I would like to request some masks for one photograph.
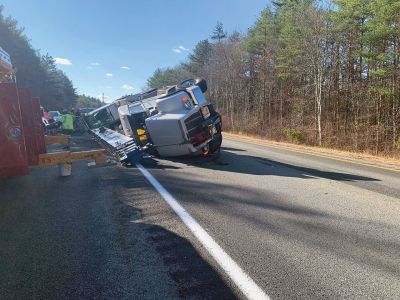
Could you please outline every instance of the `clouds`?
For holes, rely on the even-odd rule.
[[[69,59],[65,58],[61,58],[58,57],[54,58],[54,60],[55,64],[62,65],[72,65],[72,63]]]
[[[110,99],[110,97],[106,95],[102,94],[98,94],[96,98],[102,101],[104,100],[105,101],[109,99]]]
[[[85,69],[92,70],[98,67],[103,66],[98,62],[91,62]],[[124,65],[120,67],[120,69],[125,70],[131,70],[131,68],[125,65]],[[105,75],[108,77],[113,77],[114,74],[110,72],[106,73]],[[70,64],[69,61],[65,63],[62,64]],[[67,60],[65,59],[59,58],[61,59],[59,60]],[[100,67],[99,71],[101,69]],[[104,68],[103,69],[104,71]]]
[[[95,97],[101,100],[104,92],[104,101],[108,103],[124,94],[131,94],[140,89],[136,89],[136,83],[131,83],[131,65],[127,62],[122,60],[117,64],[110,63],[105,60],[96,61],[92,58],[91,60],[87,61],[84,66],[87,70],[88,77],[98,86],[93,87],[93,95],[98,95]]]
[[[190,50],[182,46],[179,46],[178,48],[183,51],[188,51]]]
[[[179,54],[183,52],[189,52],[190,50],[181,45],[176,48],[174,48],[171,50],[175,53]]]
[[[130,85],[126,84],[124,84],[120,87],[123,89],[127,91],[131,91],[134,90],[134,87]]]
[[[97,67],[101,65],[99,62],[92,62],[88,67],[87,65],[87,69],[91,70],[95,67]]]

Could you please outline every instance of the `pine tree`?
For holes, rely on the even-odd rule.
[[[41,56],[39,52],[32,47],[27,37],[24,33],[24,29],[19,27],[17,21],[10,17],[5,18],[2,13],[4,7],[0,5],[0,46],[10,54],[13,66],[17,69],[16,77],[18,86],[30,89],[33,96],[40,98],[43,105],[47,108],[55,109],[70,108],[74,106],[77,96],[72,83],[66,75],[57,68],[52,57],[48,55]]]
[[[225,39],[227,37],[227,33],[225,32],[223,28],[223,24],[221,22],[217,22],[216,26],[215,27],[211,36],[211,39],[214,40],[218,41],[219,44],[223,39]]]
[[[199,42],[197,44],[193,52],[189,57],[189,61],[187,64],[187,66],[190,72],[196,74],[200,72],[202,68],[203,67],[209,62],[212,55],[213,50],[212,46],[208,40],[207,39]]]

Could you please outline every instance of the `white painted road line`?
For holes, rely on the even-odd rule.
[[[244,295],[249,299],[271,299],[266,294],[239,266],[217,243],[201,226],[178,202],[142,165],[138,163],[136,165],[141,172],[145,177],[164,199],[184,223],[192,232],[199,241],[216,261],[225,272],[237,286]]]

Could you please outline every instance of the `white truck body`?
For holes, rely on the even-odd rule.
[[[89,126],[100,126],[118,130],[122,128],[125,135],[134,141],[143,151],[166,157],[205,154],[216,152],[219,150],[222,141],[220,116],[206,99],[203,92],[207,88],[204,79],[199,85],[193,84],[186,86],[173,86],[163,90],[157,96],[137,97],[129,102],[117,101],[87,114]],[[98,136],[100,132],[91,130]],[[115,120],[118,114],[119,122]]]

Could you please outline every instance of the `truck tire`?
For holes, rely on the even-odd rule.
[[[214,136],[210,143],[209,144],[209,151],[211,154],[216,152],[219,151],[220,148],[222,143],[222,135],[223,134],[219,133],[215,135]]]
[[[177,85],[177,88],[180,90],[184,90],[189,87],[195,85],[196,80],[192,78],[191,79],[187,79],[181,82]]]
[[[197,79],[188,79],[183,81],[177,85],[178,89],[183,90],[191,86],[196,85],[200,88],[203,93],[207,91],[207,83],[205,79],[199,78],[195,78]]]

